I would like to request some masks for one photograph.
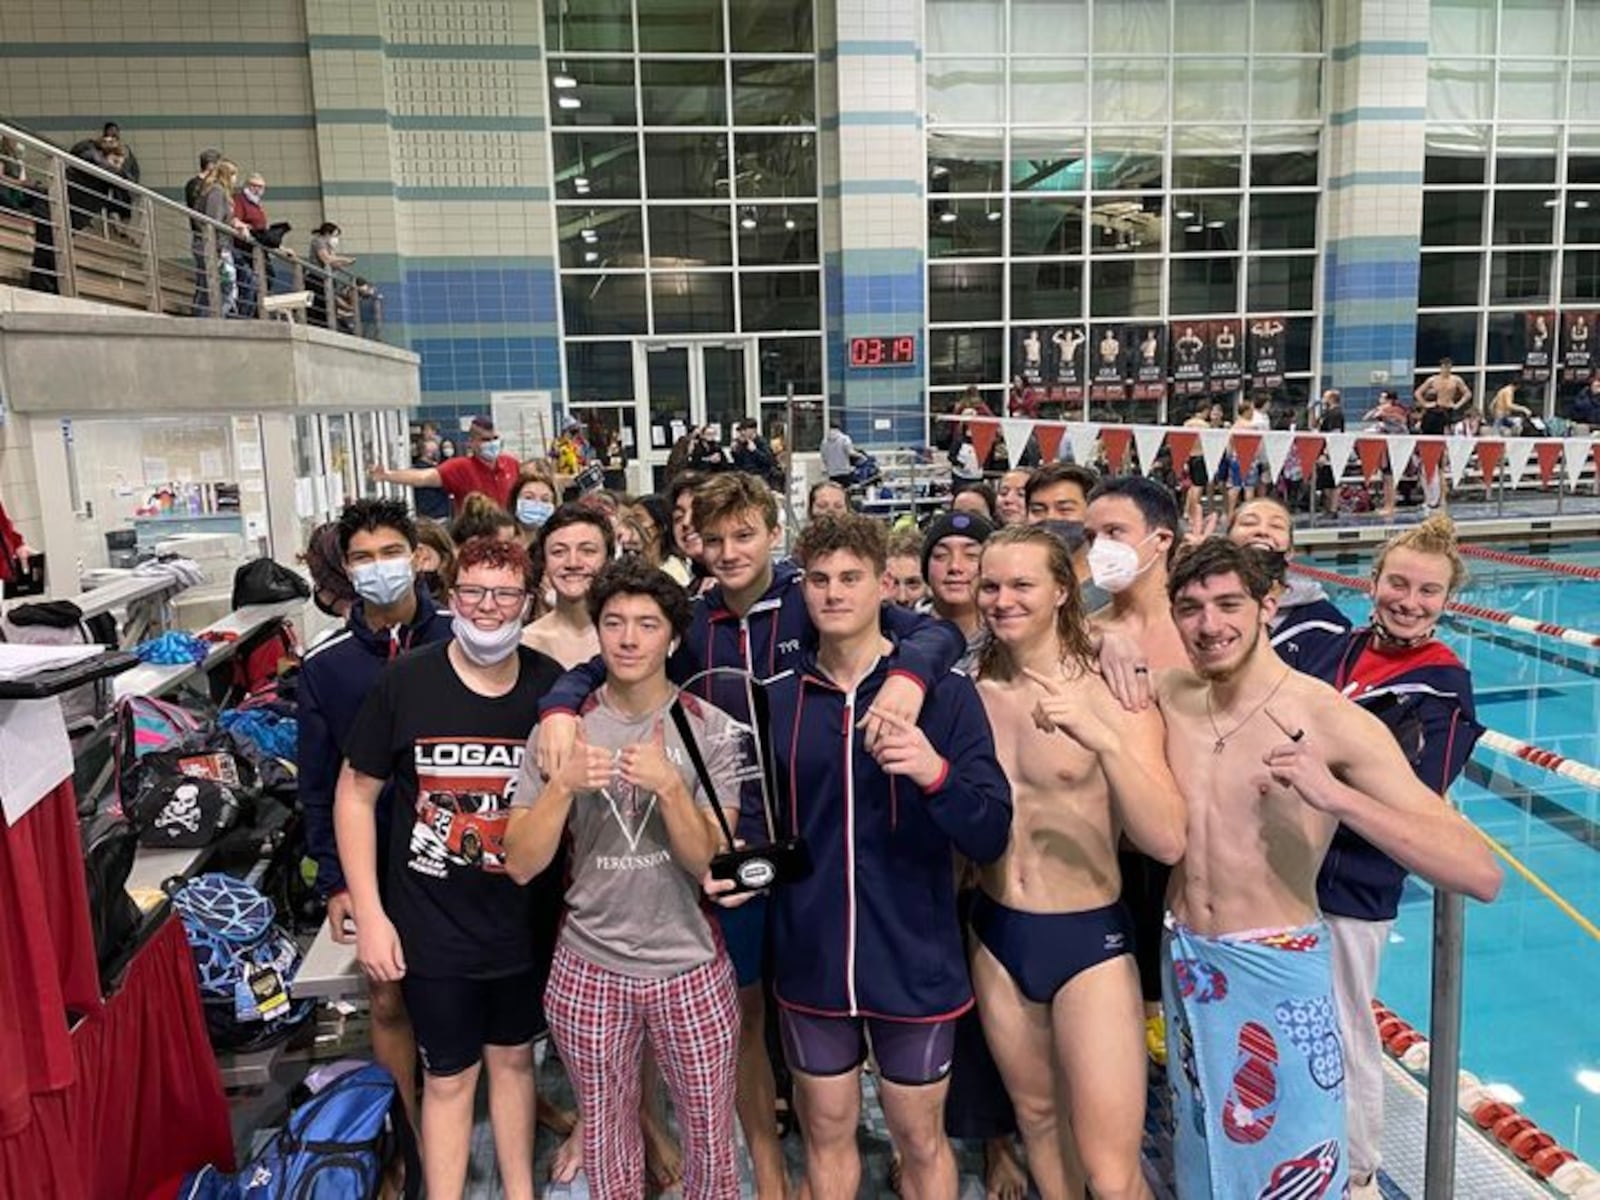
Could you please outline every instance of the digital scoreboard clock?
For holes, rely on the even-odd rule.
[[[848,363],[851,368],[895,367],[916,365],[916,337],[911,335],[888,337],[855,337],[848,339]]]

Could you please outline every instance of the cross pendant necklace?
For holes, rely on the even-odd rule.
[[[1206,693],[1206,712],[1215,737],[1212,753],[1219,755],[1223,753],[1227,740],[1239,732],[1274,696],[1292,672],[1293,668],[1287,666],[1284,672],[1262,700],[1255,705],[1247,714],[1226,733],[1222,732],[1218,726],[1212,705],[1212,688],[1208,685]]]

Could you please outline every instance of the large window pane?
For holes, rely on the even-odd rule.
[[[1241,126],[1183,126],[1173,130],[1173,157],[1171,186],[1175,189],[1218,188],[1236,188],[1240,186],[1244,146],[1244,132]]]
[[[820,281],[816,271],[782,272],[763,272],[743,271],[739,280],[743,329],[747,331],[815,330],[820,328]]]
[[[818,262],[818,237],[816,205],[752,206],[743,207],[738,237],[740,261],[743,265],[781,265]]]
[[[1469,365],[1477,362],[1476,347],[1478,316],[1471,313],[1420,313],[1417,324],[1416,361],[1420,364],[1434,364],[1446,357],[1450,358],[1458,365]]]
[[[1564,239],[1565,244],[1591,244],[1600,243],[1600,192],[1590,191],[1576,191],[1568,193],[1566,224]]]
[[[1167,52],[1170,16],[1170,0],[1094,0],[1094,48],[1097,54],[1112,53],[1162,54]]]
[[[1018,257],[1048,255],[1057,256],[1082,254],[1083,249],[1083,223],[1084,203],[1081,198],[1052,198],[1019,199],[1012,202],[1011,254]]]
[[[1003,306],[1003,267],[999,264],[959,263],[935,263],[929,265],[929,321],[936,322],[990,321],[1001,319]]]
[[[645,139],[646,188],[651,198],[716,198],[726,196],[727,164],[727,138],[723,133],[689,134],[646,134]]]
[[[1093,132],[1093,186],[1102,190],[1158,190],[1162,185],[1164,138],[1161,131],[1147,128],[1096,128]]]
[[[1164,196],[1141,195],[1137,196],[1097,196],[1091,201],[1089,240],[1091,254],[1154,254],[1161,252],[1164,232],[1163,206]]]
[[[969,384],[998,384],[1002,382],[1003,331],[998,328],[961,330],[929,330],[929,386]]]
[[[1184,196],[1174,195],[1171,219],[1171,244],[1174,251],[1193,252],[1236,251],[1239,247],[1239,219],[1240,199],[1238,195]]]
[[[1423,207],[1422,242],[1423,246],[1454,245],[1479,245],[1484,237],[1483,222],[1485,193],[1479,191],[1433,191],[1424,193]]]
[[[1173,99],[1173,120],[1185,122],[1243,120],[1245,116],[1246,81],[1249,77],[1248,59],[1241,58],[1179,59],[1174,64]]]
[[[1252,133],[1251,162],[1251,184],[1257,187],[1315,186],[1318,181],[1318,129],[1291,126],[1255,128]]]
[[[641,209],[636,206],[597,206],[590,208],[563,206],[558,209],[558,237],[561,266],[570,268],[609,269],[640,267],[643,262]]]
[[[1254,32],[1256,53],[1319,53],[1322,49],[1322,0],[1255,0]]]
[[[1074,319],[1083,316],[1083,264],[1080,259],[1040,262],[1014,262],[1011,266],[1011,314],[1016,319]]]
[[[760,339],[760,388],[762,396],[783,396],[791,383],[797,395],[819,394],[822,390],[822,343],[820,337],[784,337]]]
[[[1251,229],[1250,244],[1252,249],[1310,249],[1316,246],[1316,217],[1318,197],[1315,193],[1293,194],[1258,193],[1251,199]]]
[[[1496,161],[1496,179],[1502,183],[1535,183],[1554,182],[1556,178],[1556,131],[1552,128],[1513,127],[1501,127],[1498,137]]]
[[[1003,61],[999,59],[951,59],[929,61],[926,66],[926,84],[929,125],[972,124],[996,123],[1004,119]]]
[[[1491,304],[1504,303],[1548,303],[1551,298],[1551,273],[1554,254],[1548,251],[1517,251],[1491,254],[1489,299]]]
[[[930,130],[927,135],[927,149],[929,164],[928,192],[994,192],[1002,189],[1004,182],[1004,139],[1002,130],[959,129],[955,130]]]
[[[1297,59],[1269,59],[1255,58],[1250,70],[1252,118],[1257,121],[1268,120],[1318,120],[1321,114],[1320,95],[1321,61],[1315,58]]]
[[[1472,126],[1429,127],[1426,135],[1425,182],[1451,184],[1482,183],[1487,179],[1486,165],[1489,153],[1489,130],[1487,126]]]
[[[1559,202],[1555,194],[1541,191],[1514,191],[1500,190],[1495,193],[1492,228],[1492,240],[1495,245],[1549,244],[1553,241],[1554,219],[1556,208]]]
[[[718,52],[724,50],[721,0],[638,0],[640,50],[647,52]]]
[[[1087,43],[1087,0],[1012,0],[1010,7],[1011,33],[1011,48],[1014,53],[1081,54]]]
[[[811,62],[780,61],[776,62],[736,62],[733,66],[734,123],[741,125],[809,125],[815,123],[815,93],[814,66]]]
[[[1555,56],[1564,54],[1567,47],[1566,32],[1566,4],[1547,0],[1502,0],[1500,50],[1501,55]],[[1578,0],[1579,9],[1592,7],[1588,0]],[[1579,52],[1593,53],[1592,48]]]
[[[1220,258],[1173,259],[1170,264],[1170,289],[1169,308],[1173,315],[1229,314],[1238,311],[1238,289],[1239,259],[1235,257]]]
[[[1160,259],[1129,259],[1092,262],[1090,266],[1090,294],[1091,316],[1095,318],[1159,316],[1162,267]]]
[[[546,47],[552,55],[560,51],[609,51],[630,52],[633,48],[633,26],[630,0],[565,0],[560,3],[553,1],[545,5]]]
[[[673,206],[652,206],[649,211],[650,263],[652,267],[691,267],[732,265],[732,240],[730,234],[730,210],[726,205],[710,206]]]
[[[1003,252],[1003,201],[996,199],[935,199],[928,203],[928,254],[930,258],[967,257],[999,257]]]
[[[1086,165],[1085,136],[1083,129],[1014,131],[1012,135],[1011,186],[1014,191],[1075,192],[1084,190]]]
[[[1498,114],[1501,119],[1543,120],[1560,119],[1564,114],[1564,64],[1558,61],[1545,62],[1507,62],[1500,64],[1498,81],[1499,91]]]
[[[1563,261],[1563,274],[1562,299],[1567,302],[1600,300],[1600,251],[1592,250],[1566,251]]]
[[[1429,7],[1431,22],[1430,50],[1433,55],[1443,57],[1493,54],[1495,47],[1496,0],[1431,0]]]
[[[700,273],[670,272],[652,274],[651,281],[655,333],[715,333],[732,332],[734,325],[732,283],[733,275],[727,272]]]
[[[1433,58],[1429,61],[1427,115],[1432,120],[1484,120],[1493,116],[1493,63],[1487,60]]]
[[[641,273],[631,275],[609,274],[567,274],[561,278],[565,332],[569,337],[591,334],[647,334],[646,277]]]
[[[769,197],[816,197],[817,191],[815,135],[808,133],[795,134],[777,133],[742,133],[735,133],[736,172],[735,185],[737,196],[742,199]]]
[[[1175,23],[1178,30],[1177,50],[1187,53],[1238,53],[1243,47],[1242,31],[1246,29],[1248,14],[1248,0],[1175,0]]]
[[[1012,124],[1057,124],[1064,121],[1081,121],[1087,119],[1087,96],[1086,61],[1082,59],[1042,59],[1014,58],[1011,63]]]
[[[926,0],[924,7],[928,51],[935,54],[985,52],[1001,53],[1004,49],[1004,33],[1005,11],[1003,0]]]
[[[632,342],[568,342],[566,346],[567,380],[568,394],[575,403],[597,400],[612,400],[632,397],[634,389]]]
[[[1573,126],[1568,133],[1567,180],[1570,184],[1600,184],[1600,127]]]
[[[590,60],[572,60],[552,65],[550,100],[551,123],[556,126],[624,126],[637,124],[633,66],[632,61]]]
[[[637,134],[598,132],[568,133],[557,132],[552,135],[557,199],[637,199],[640,194],[640,168]]]
[[[1572,63],[1570,112],[1573,118],[1591,120],[1600,115],[1600,61],[1585,61],[1579,60]],[[1600,53],[1600,45],[1596,45],[1593,52]],[[1600,5],[1591,6],[1600,13]],[[1569,144],[1569,152],[1578,139]]]
[[[1526,321],[1524,312],[1506,313],[1488,313],[1486,324],[1486,354],[1483,361],[1487,364],[1508,363],[1521,363],[1525,349],[1526,339]]]
[[[1167,64],[1165,60],[1135,59],[1097,59],[1092,101],[1093,117],[1096,122],[1165,123],[1167,112]]]
[[[1307,310],[1314,308],[1315,257],[1251,257],[1248,272],[1246,308],[1255,313]]]
[[[722,62],[690,61],[646,61],[641,62],[642,105],[645,125],[717,125],[726,124],[724,66]]]
[[[1482,256],[1478,252],[1466,253],[1429,253],[1421,256],[1418,302],[1425,307],[1451,307],[1472,306],[1478,303]]]
[[[811,0],[739,0],[730,5],[731,49],[736,53],[803,53],[811,50],[813,45]]]

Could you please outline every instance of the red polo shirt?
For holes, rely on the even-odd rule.
[[[519,473],[520,467],[519,460],[510,454],[501,453],[492,467],[475,454],[462,454],[443,461],[437,467],[443,487],[451,501],[454,513],[459,513],[467,497],[474,493],[482,493],[499,505],[504,506],[511,488]]]

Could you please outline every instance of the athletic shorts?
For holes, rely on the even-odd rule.
[[[872,1017],[824,1016],[800,1012],[779,1004],[779,1026],[785,1057],[792,1071],[818,1077],[840,1076],[857,1069],[865,1062],[869,1043],[881,1077],[900,1086],[921,1086],[938,1082],[948,1076],[954,1055],[957,1018],[935,1021],[896,1020]]]
[[[489,979],[432,978],[407,975],[401,981],[402,994],[414,1030],[424,1070],[434,1076],[454,1076],[479,1063],[483,1046],[521,1046],[547,1033],[542,1003],[546,971],[531,969],[517,974]]]
[[[735,908],[712,907],[712,912],[720,927],[725,946],[734,967],[738,986],[742,989],[760,982],[762,978],[766,940],[768,898],[764,893]]]

